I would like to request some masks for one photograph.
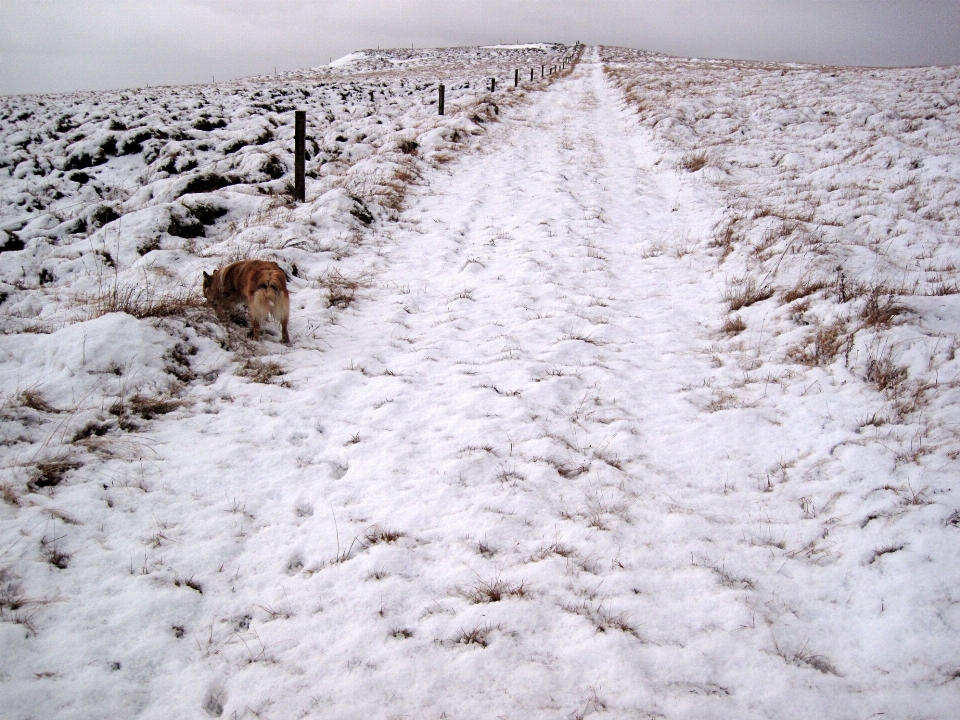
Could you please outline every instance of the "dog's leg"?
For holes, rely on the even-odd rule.
[[[278,295],[276,303],[273,310],[274,318],[281,324],[282,335],[281,342],[289,344],[290,341],[288,331],[289,309],[289,294],[280,292]]]
[[[248,305],[248,313],[251,324],[251,337],[259,342],[261,333],[261,325],[267,318],[269,314],[269,307],[259,292]]]

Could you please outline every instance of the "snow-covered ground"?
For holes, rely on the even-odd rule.
[[[0,258],[3,501],[0,505],[0,685],[5,717],[303,717],[950,718],[960,702],[960,501],[957,497],[957,337],[958,189],[957,68],[880,71],[688,61],[613,48],[588,49],[573,69],[516,91],[482,92],[491,67],[552,65],[572,47],[373,52],[293,78],[248,80],[220,91],[235,120],[214,139],[165,139],[160,154],[202,156],[195,168],[161,170],[143,155],[109,157],[75,188],[58,168],[73,151],[22,113],[55,113],[69,98],[4,98],[3,216],[13,231]],[[293,344],[255,343],[196,301],[200,270],[247,254],[276,260],[291,272]],[[289,174],[258,176],[270,159],[289,167],[287,110],[255,108],[250,98],[297,88],[308,82],[315,139],[307,204],[291,206],[282,195]],[[200,88],[165,88],[162,103],[180,99],[179,123],[197,123]],[[264,119],[276,120],[268,142],[218,150]],[[81,101],[88,115],[129,107],[110,94],[87,94]],[[441,71],[455,97],[444,119],[430,106]],[[223,187],[182,184],[213,175],[232,181]],[[905,107],[929,106],[931,118],[906,117]],[[103,205],[120,217],[99,223],[92,209]],[[833,72],[843,81],[834,97],[822,91]],[[140,98],[137,112],[156,112],[161,100]],[[192,223],[201,231],[184,238],[168,230]]]

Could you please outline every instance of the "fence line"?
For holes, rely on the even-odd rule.
[[[305,202],[305,156],[306,134],[306,110],[295,110],[294,164],[294,183],[293,194],[295,199],[301,202]],[[560,65],[551,65],[548,69],[546,64],[541,64],[541,79],[554,74],[560,69],[566,69],[568,62],[572,63],[576,55],[562,58]],[[438,115],[443,116],[445,112],[445,86],[441,81],[438,85]],[[520,81],[520,69],[515,67],[514,76],[514,87],[519,87]],[[491,77],[489,88],[491,93],[496,91],[497,77]],[[534,82],[535,68],[530,67],[530,82]],[[580,47],[579,41],[575,47],[575,53],[579,51]]]

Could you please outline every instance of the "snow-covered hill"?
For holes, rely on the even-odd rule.
[[[385,717],[949,718],[957,708],[960,511],[957,476],[958,189],[958,69],[865,70],[682,60],[622,49],[545,46],[359,52],[328,68],[214,86],[0,99],[2,217],[0,369],[3,501],[0,505],[0,690],[8,717]],[[245,328],[204,308],[197,295],[200,271],[247,255],[275,259],[292,275],[292,346],[246,340]],[[305,105],[311,123],[306,204],[288,202],[292,109]],[[540,80],[539,68],[582,53],[579,63]],[[436,81],[447,83],[448,115],[436,116]]]

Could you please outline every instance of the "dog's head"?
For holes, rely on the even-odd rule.
[[[210,302],[214,302],[216,293],[215,294],[214,279],[215,281],[216,271],[213,275],[203,272],[203,278],[202,291],[205,298]]]

